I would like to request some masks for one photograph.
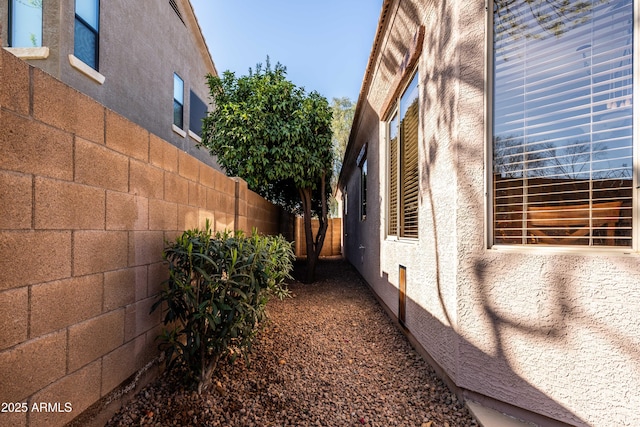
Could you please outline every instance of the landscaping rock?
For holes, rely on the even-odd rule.
[[[435,374],[433,370],[415,351],[377,302],[369,289],[349,264],[342,261],[323,261],[318,266],[316,283],[310,285],[293,282],[289,287],[294,297],[281,301],[273,298],[266,309],[271,320],[259,331],[249,363],[237,358],[234,364],[222,364],[214,375],[213,387],[199,395],[182,387],[176,374],[164,375],[138,394],[108,422],[107,426],[153,425],[168,426],[346,426],[420,426],[437,427],[478,426],[466,408]]]

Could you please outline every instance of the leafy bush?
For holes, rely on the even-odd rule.
[[[265,308],[270,296],[275,295],[282,299],[289,295],[285,282],[289,277],[294,257],[291,244],[281,236],[259,236],[255,230],[249,238],[241,232],[217,232],[213,237],[208,222],[205,230],[194,229],[186,231],[164,250],[164,258],[169,264],[169,277],[152,309],[166,308],[163,332],[160,336],[166,353],[168,369],[183,367],[186,374],[185,379],[200,392],[211,383],[211,376],[219,361],[228,358],[234,359],[239,355],[247,356],[256,333],[258,324],[265,319]]]

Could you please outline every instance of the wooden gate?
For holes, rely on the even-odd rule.
[[[319,257],[326,257],[339,256],[342,254],[341,247],[341,240],[342,218],[330,218],[323,247]],[[296,258],[306,258],[306,244],[304,228],[304,222],[302,217],[297,217],[295,223],[295,252]],[[312,228],[314,236],[315,236],[319,227],[319,221],[316,219],[312,219]]]

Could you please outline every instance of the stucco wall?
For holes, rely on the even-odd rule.
[[[239,228],[250,231],[253,226],[267,235],[280,232],[280,210],[247,189],[245,181],[230,178],[54,78],[0,48],[0,326],[0,402],[27,403],[31,410],[33,403],[61,403],[62,412],[36,412],[0,413],[1,426],[61,426],[91,407],[105,416],[116,410],[124,399],[159,372],[154,360],[158,353],[155,339],[160,329],[160,311],[148,314],[168,270],[161,257],[165,241],[171,241],[185,229],[203,226],[209,218],[216,230]],[[71,412],[63,411],[69,401]]]
[[[388,307],[398,313],[398,265],[407,267],[407,328],[463,394],[547,426],[557,422],[583,426],[609,426],[634,425],[640,422],[640,317],[640,265],[637,253],[547,250],[540,248],[505,249],[487,248],[485,180],[485,90],[486,14],[484,1],[461,1],[448,2],[390,1],[383,4],[388,7],[378,51],[370,71],[371,85],[364,93],[360,123],[350,144],[369,142],[369,202],[367,224],[357,221],[357,207],[359,179],[357,168],[344,177],[351,215],[345,217],[345,253]],[[371,124],[372,116],[385,121],[381,110],[393,86],[394,77],[419,25],[425,25],[425,40],[419,61],[420,83],[420,161],[419,240],[401,241],[386,238],[387,156],[384,123]],[[363,258],[357,248],[364,245],[372,256]],[[379,256],[368,250],[378,246]]]

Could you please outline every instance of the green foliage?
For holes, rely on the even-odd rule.
[[[281,236],[260,236],[254,231],[250,237],[245,237],[242,232],[218,232],[213,237],[208,222],[205,230],[187,230],[166,248],[163,255],[169,264],[169,278],[152,309],[165,308],[164,329],[161,337],[166,352],[168,369],[184,368],[186,381],[197,388],[199,393],[210,384],[211,376],[219,361],[227,358],[234,359],[239,355],[247,356],[259,323],[265,319],[265,308],[270,296],[275,295],[281,299],[289,295],[285,282],[291,270],[294,257],[291,244]]]
[[[332,120],[331,125],[333,133],[332,142],[332,147],[334,160],[333,165],[333,178],[337,179],[341,169],[343,159],[348,142],[354,117],[356,104],[346,97],[340,98],[333,98],[331,103],[332,115]],[[331,187],[335,187],[335,181]]]
[[[304,216],[307,251],[308,280],[312,281],[316,262],[322,247],[327,227],[327,210],[333,161],[331,121],[332,112],[326,99],[315,91],[308,94],[304,90],[286,79],[286,69],[279,63],[272,69],[267,57],[266,67],[258,66],[246,76],[236,77],[234,73],[227,71],[221,77],[209,75],[208,80],[213,109],[204,120],[201,146],[207,148],[229,175],[242,177],[251,189],[288,210]],[[317,236],[313,237],[311,218],[315,214],[320,220]]]
[[[347,96],[340,98],[333,98],[330,106],[332,111],[332,120],[331,125],[332,129],[333,171],[331,186],[332,193],[336,188],[339,175],[341,171],[344,156],[348,142],[355,113],[356,104],[351,101]],[[330,202],[332,216],[338,216],[338,203],[332,196]]]
[[[331,138],[331,110],[326,99],[316,92],[307,93],[286,79],[286,69],[279,62],[273,69],[268,60],[265,69],[259,64],[254,72],[237,78],[233,72],[225,71],[221,77],[209,75],[208,80],[212,100],[215,107],[204,120],[202,141],[200,145],[207,148],[229,175],[242,177],[251,189],[262,194],[269,189],[273,194],[274,186],[290,180],[295,188],[316,188],[323,173],[330,175],[332,161]]]

